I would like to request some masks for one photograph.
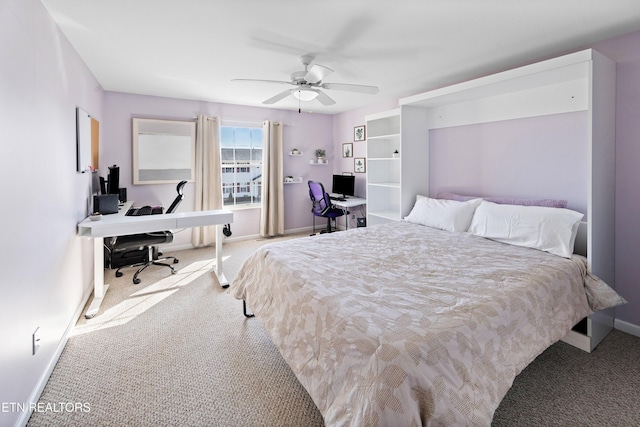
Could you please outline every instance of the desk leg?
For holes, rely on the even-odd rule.
[[[93,238],[94,244],[94,294],[93,299],[85,315],[87,319],[94,317],[99,310],[100,306],[109,286],[104,284],[104,253],[103,238]]]
[[[216,250],[216,265],[215,272],[217,276],[219,282],[222,288],[226,288],[229,287],[229,283],[225,276],[223,271],[222,256],[222,248],[223,234],[222,232],[224,225],[219,223],[216,227],[216,242],[215,246]]]

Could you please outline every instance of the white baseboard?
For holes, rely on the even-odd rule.
[[[65,347],[70,335],[87,303],[93,292],[94,287],[93,280],[91,286],[82,299],[57,346],[55,351],[46,368],[31,393],[29,398],[29,402],[34,404],[38,402],[47,383]],[[25,427],[29,420],[33,411],[29,410],[23,412],[21,417],[17,420],[16,427]]]
[[[640,326],[624,321],[615,318],[614,323],[614,328],[621,331],[635,336],[640,337]]]

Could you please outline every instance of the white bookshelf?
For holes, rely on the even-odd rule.
[[[400,220],[408,214],[407,207],[411,208],[415,199],[415,193],[426,194],[428,187],[428,173],[426,165],[421,168],[419,164],[428,159],[428,146],[415,140],[405,140],[404,135],[411,135],[418,128],[422,126],[419,121],[404,122],[403,112],[407,117],[413,117],[414,113],[413,109],[408,108],[405,114],[400,108],[372,115],[366,116],[367,134],[367,224],[371,225]]]

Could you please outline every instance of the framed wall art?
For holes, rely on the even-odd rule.
[[[353,143],[344,143],[342,146],[342,150],[343,154],[342,157],[346,158],[353,157]]]

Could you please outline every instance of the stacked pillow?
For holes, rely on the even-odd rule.
[[[537,249],[568,258],[572,255],[579,225],[584,215],[571,209],[542,206],[499,204],[477,198],[465,201],[427,198],[423,196],[417,196],[416,202],[410,214],[403,219],[408,222],[449,231],[466,232],[500,242]]]

